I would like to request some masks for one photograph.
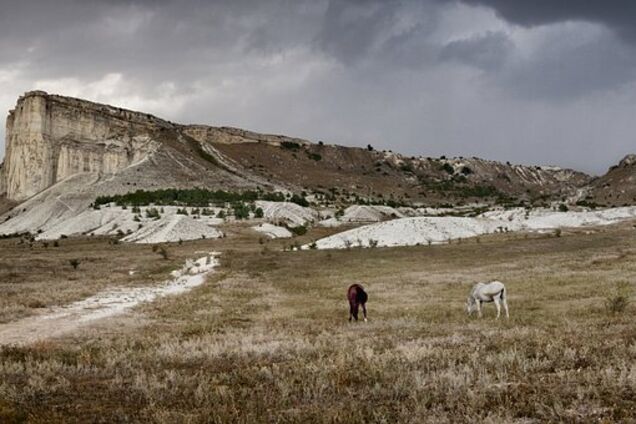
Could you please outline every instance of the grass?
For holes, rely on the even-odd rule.
[[[137,309],[145,324],[125,332],[132,318],[122,319],[118,330],[90,331],[25,347],[0,348],[0,422],[214,422],[344,422],[633,422],[636,417],[636,334],[632,303],[621,313],[609,313],[604,304],[608,296],[616,291],[617,281],[633,281],[636,274],[636,240],[631,226],[605,228],[592,234],[564,232],[562,237],[544,236],[495,235],[446,246],[335,251],[281,252],[284,241],[269,241],[263,246],[243,227],[228,229],[228,239],[169,246],[175,261],[204,248],[224,251],[220,268],[206,284],[183,296],[165,298]],[[467,318],[462,305],[472,282],[493,278],[502,279],[508,287],[511,320],[494,321],[494,308],[487,304],[484,319]],[[65,252],[71,258],[78,250],[107,251],[112,270],[145,260],[165,266],[148,246],[118,245],[122,258],[95,240]],[[363,282],[369,294],[369,323],[348,324],[345,288],[353,282]],[[17,263],[51,259],[27,249]],[[43,268],[21,270],[23,278],[37,279]],[[81,269],[91,262],[83,259]]]

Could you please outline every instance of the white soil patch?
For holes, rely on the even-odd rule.
[[[255,201],[256,208],[260,207],[263,211],[264,218],[268,221],[274,223],[283,222],[293,226],[299,226],[308,224],[318,220],[319,216],[318,212],[308,207],[303,207],[297,204],[289,202]]]
[[[256,226],[251,227],[252,229],[265,235],[271,238],[289,238],[293,235],[287,228],[267,223],[263,223]]]
[[[199,208],[185,207],[189,214],[185,215],[176,213],[180,208],[173,206],[141,207],[139,213],[133,213],[131,208],[124,208],[113,205],[108,205],[96,210],[91,208],[75,214],[65,214],[58,217],[52,217],[42,225],[27,226],[24,221],[30,221],[30,216],[26,214],[7,221],[4,225],[0,225],[0,234],[8,234],[19,231],[39,232],[35,239],[42,240],[58,239],[63,236],[82,235],[125,235],[122,241],[140,243],[152,243],[173,242],[205,238],[218,238],[223,236],[222,232],[215,227],[224,221],[214,216],[220,209],[216,208],[208,208],[213,215],[193,215],[192,211]],[[160,218],[147,217],[147,211],[153,209],[160,211]]]
[[[389,246],[406,246],[444,243],[453,240],[478,236],[484,234],[506,231],[551,231],[558,228],[570,228],[607,225],[636,218],[636,207],[625,207],[592,211],[574,212],[557,212],[546,209],[527,211],[523,208],[488,212],[474,218],[462,217],[409,217],[367,225],[330,236],[316,241],[317,249],[338,249],[350,247]]]
[[[172,272],[172,279],[156,286],[127,288],[120,288],[101,292],[80,301],[61,307],[55,308],[44,314],[5,324],[0,326],[0,344],[19,344],[30,343],[38,340],[55,337],[74,331],[81,327],[86,326],[98,320],[123,314],[141,303],[150,302],[162,297],[184,293],[204,283],[207,275],[218,265],[217,253],[211,253],[196,260],[188,260],[181,269]]]

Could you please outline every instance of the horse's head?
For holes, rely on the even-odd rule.
[[[466,302],[466,311],[468,315],[471,315],[474,309],[475,302],[472,296],[468,296]]]

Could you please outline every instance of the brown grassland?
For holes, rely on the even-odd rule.
[[[107,287],[140,285],[160,281],[198,251],[221,250],[221,265],[205,284],[188,293],[139,306],[132,313],[58,339],[41,341],[27,346],[0,346],[0,423],[123,422],[190,423],[261,422],[346,423],[365,422],[404,423],[483,422],[636,422],[636,328],[634,317],[633,285],[636,280],[636,231],[631,223],[588,231],[564,231],[562,236],[512,234],[492,235],[443,246],[283,252],[284,241],[258,242],[259,236],[242,227],[228,228],[229,238],[169,245],[170,259],[164,260],[147,245],[112,244],[108,239],[64,239],[58,247],[16,243],[17,239],[0,240],[0,321],[7,323],[56,305],[83,298]],[[484,318],[467,317],[462,307],[472,282],[496,278],[506,282],[512,318],[496,322],[492,305],[486,305]],[[369,294],[369,323],[348,323],[345,290],[353,282],[363,282]],[[632,302],[612,312],[606,303],[621,285],[631,290]],[[81,260],[77,271],[68,263],[73,258]],[[319,236],[310,232],[303,240]]]

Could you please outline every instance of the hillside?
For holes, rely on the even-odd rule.
[[[598,204],[610,206],[623,206],[636,204],[636,154],[630,154],[623,158],[618,165],[612,166],[605,175],[591,181],[588,196],[588,200],[593,201]]]
[[[83,174],[90,175],[90,187],[82,191],[92,197],[144,189],[199,187],[230,190],[252,189],[321,192],[326,198],[346,203],[356,201],[412,203],[435,205],[475,202],[540,202],[563,199],[574,194],[577,188],[587,183],[590,177],[582,173],[550,167],[512,165],[474,158],[443,158],[407,157],[395,153],[325,144],[277,135],[266,135],[233,128],[177,124],[146,114],[82,100],[35,91],[21,97],[7,119],[5,164],[0,169],[0,194],[13,201],[21,202],[74,175]]]

